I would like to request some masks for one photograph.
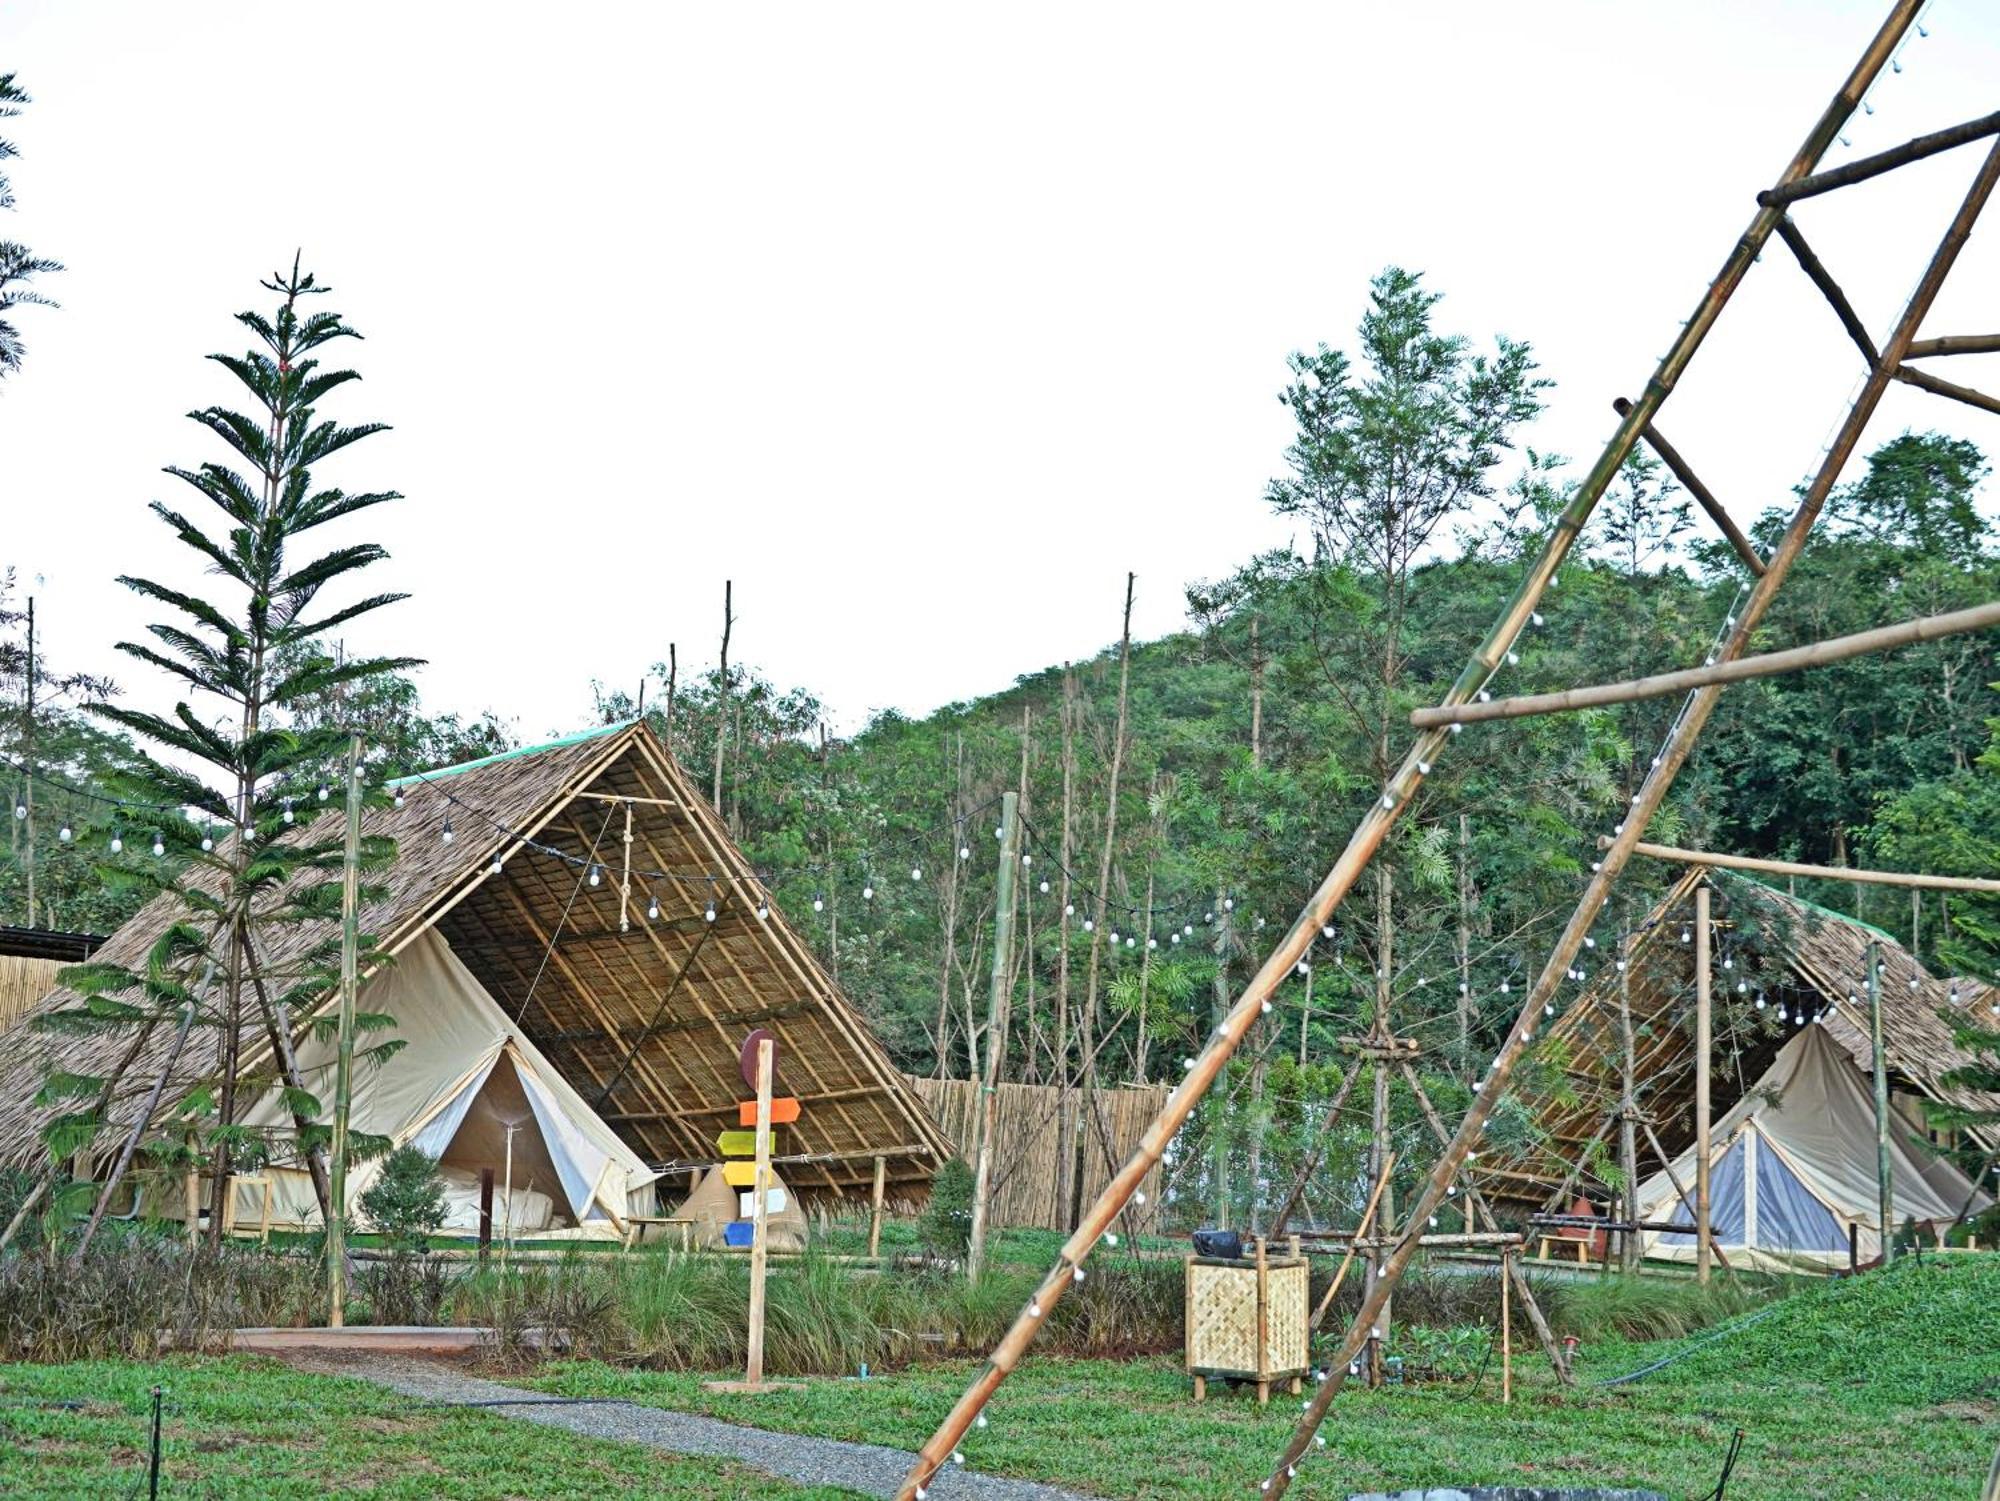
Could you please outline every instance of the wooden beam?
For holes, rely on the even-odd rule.
[[[1742,657],[1627,681],[1555,692],[1425,708],[1412,711],[1411,723],[1421,730],[1443,725],[1522,717],[1673,696],[1699,688],[1779,675],[1947,636],[2000,626],[2000,600],[1987,604],[1822,641],[1777,652]]]
[[[2000,414],[2000,400],[1975,389],[1944,380],[1903,363],[1893,373],[1895,379],[1923,390],[1953,399],[1990,413]]]
[[[1677,863],[1764,873],[1902,887],[2000,894],[2000,880],[1929,875],[1925,874],[1824,866],[1691,850],[1642,842],[1634,846],[1635,854]],[[1608,840],[1600,835],[1599,848],[1608,847]]]
[[[1792,251],[1804,271],[1822,293],[1871,368],[1879,362],[1879,352],[1845,294],[1810,247],[1793,221],[1787,216],[1779,222],[1778,234]]]
[[[1906,353],[1906,359],[2000,352],[2000,334],[1965,336],[1945,336],[1914,342]]]
[[[1758,203],[1766,208],[1781,207],[1800,200],[1861,182],[1938,153],[2000,133],[2000,111],[1989,115],[1916,138],[1897,147],[1763,191],[1758,196]]]
[[[1752,543],[1701,479],[1696,476],[1681,454],[1661,435],[1656,426],[1649,422],[1642,430],[1642,436],[1659,456],[1683,487],[1693,495],[1754,575],[1760,577],[1765,573],[1765,562]],[[1622,417],[1628,416],[1633,404],[1623,396],[1613,401],[1614,410]]]

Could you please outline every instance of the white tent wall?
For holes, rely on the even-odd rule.
[[[392,1036],[404,1045],[384,1062],[357,1064],[352,1087],[351,1130],[417,1146],[440,1158],[454,1184],[454,1225],[464,1217],[463,1179],[485,1165],[495,1167],[496,1230],[511,1210],[517,1232],[551,1216],[541,1199],[585,1228],[612,1234],[623,1215],[652,1212],[656,1175],[564,1080],[452,952],[444,937],[433,930],[422,933],[361,989],[357,1010],[393,1017],[391,1031],[363,1034],[363,1048]],[[302,1168],[274,1166],[267,1174],[272,1183],[272,1224],[290,1228],[317,1225],[319,1215],[309,1176]],[[297,1050],[304,1083],[331,1112],[336,1043],[315,1034],[302,1039]],[[245,1124],[287,1136],[292,1122],[275,1092],[252,1107]],[[350,1211],[380,1172],[379,1158],[352,1167],[347,1185]],[[515,1200],[501,1202],[508,1124],[514,1124]],[[242,1213],[254,1222],[260,1208],[255,1187],[243,1190]]]
[[[1847,1229],[1855,1226],[1858,1254],[1864,1262],[1880,1255],[1876,1136],[1871,1088],[1845,1051],[1815,1022],[1804,1027],[1781,1049],[1769,1070],[1711,1127],[1712,1226],[1732,1266],[1779,1270],[1845,1265]],[[1898,1122],[1891,1122],[1892,1201],[1896,1219],[1951,1223],[1969,1203],[1976,1212],[1992,1203],[1955,1167],[1933,1153]],[[1673,1176],[1692,1191],[1696,1152],[1691,1148],[1640,1187],[1641,1219],[1692,1222],[1673,1184]],[[1644,1237],[1644,1254],[1682,1262],[1694,1259],[1693,1235],[1652,1232]],[[1826,1218],[1838,1226],[1838,1248],[1829,1247]]]

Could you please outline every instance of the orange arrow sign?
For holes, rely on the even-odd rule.
[[[795,1097],[773,1097],[771,1104],[771,1121],[773,1125],[791,1124],[800,1118],[800,1101]],[[739,1102],[739,1125],[746,1128],[755,1128],[757,1107],[754,1100]]]

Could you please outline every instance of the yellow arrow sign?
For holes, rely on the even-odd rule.
[[[756,1175],[756,1164],[752,1161],[728,1161],[721,1166],[726,1185],[741,1189],[753,1187]]]
[[[756,1148],[756,1134],[754,1130],[723,1130],[716,1139],[717,1150],[725,1157],[748,1157],[754,1155]]]

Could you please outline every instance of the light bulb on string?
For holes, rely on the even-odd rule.
[[[1170,942],[1175,945],[1179,945],[1182,936],[1178,930],[1170,933]]]
[[[115,855],[121,853],[123,849],[122,835],[115,831],[109,843],[110,852]]]
[[[760,897],[756,910],[756,915],[760,921],[768,920],[770,913],[768,899]]]
[[[501,855],[497,851],[492,855],[489,865],[489,871],[493,874],[500,874],[503,870],[503,863]]]
[[[394,792],[392,801],[394,809],[401,810],[405,805],[405,794],[399,786]]]
[[[960,861],[968,861],[970,858],[970,851],[969,846],[962,844],[959,848],[958,854]]]
[[[1503,995],[1509,994],[1511,989],[1509,980],[1503,978],[1499,985],[1499,993]]]
[[[812,908],[815,913],[820,913],[824,911],[824,901],[823,894],[816,892],[812,901]]]
[[[165,852],[164,842],[160,834],[155,832],[153,836],[151,848],[155,857],[162,857]]]
[[[914,882],[921,880],[921,868],[917,866],[912,866],[910,874],[910,879]]]
[[[1025,866],[1032,866],[1033,860],[1032,853],[1027,852],[1023,852],[1021,856],[1021,863]]]
[[[1214,915],[1212,911],[1204,912],[1203,919],[1204,924],[1212,924],[1214,921]]]
[[[592,887],[600,886],[601,878],[600,867],[594,863],[589,866],[587,876],[588,884]]]
[[[73,829],[65,822],[59,829],[58,837],[61,842],[68,843],[72,841],[74,837]]]
[[[1094,920],[1085,916],[1082,926],[1084,932],[1088,933],[1094,931]]]
[[[1184,924],[1183,931],[1185,935],[1192,936],[1195,930],[1193,923]]]
[[[1050,890],[1050,882],[1044,877],[1038,882],[1038,889],[1040,893],[1047,894]]]
[[[1064,912],[1065,916],[1074,916],[1075,912],[1075,906],[1073,902],[1065,903]]]
[[[1766,1009],[1767,1002],[1764,993],[1760,992],[1756,995],[1755,1004],[1755,1008],[1760,1011]]]
[[[281,817],[284,824],[291,825],[295,819],[293,799],[287,798],[283,800]]]
[[[1136,938],[1128,935],[1125,940],[1125,944],[1126,948],[1131,949],[1136,946]]]
[[[1223,901],[1223,906],[1225,911],[1233,911],[1235,905],[1233,897],[1225,897]]]
[[[205,853],[214,850],[214,842],[212,831],[205,828],[200,847]]]
[[[1680,932],[1680,942],[1685,945],[1691,943],[1691,932],[1685,925]]]
[[[1149,934],[1147,941],[1147,946],[1148,950],[1156,950],[1158,946],[1157,939]]]
[[[319,802],[324,803],[328,801],[331,792],[325,783],[320,783],[316,789],[316,797]]]
[[[455,834],[448,814],[444,821],[441,833],[441,842],[446,845],[450,845],[454,840]]]
[[[713,924],[717,917],[717,910],[715,900],[711,897],[707,902],[704,913],[704,921]]]
[[[862,896],[864,900],[872,900],[874,893],[874,888],[871,882],[863,885]]]
[[[17,820],[25,820],[28,816],[28,809],[24,800],[18,797],[15,806],[15,816]]]

